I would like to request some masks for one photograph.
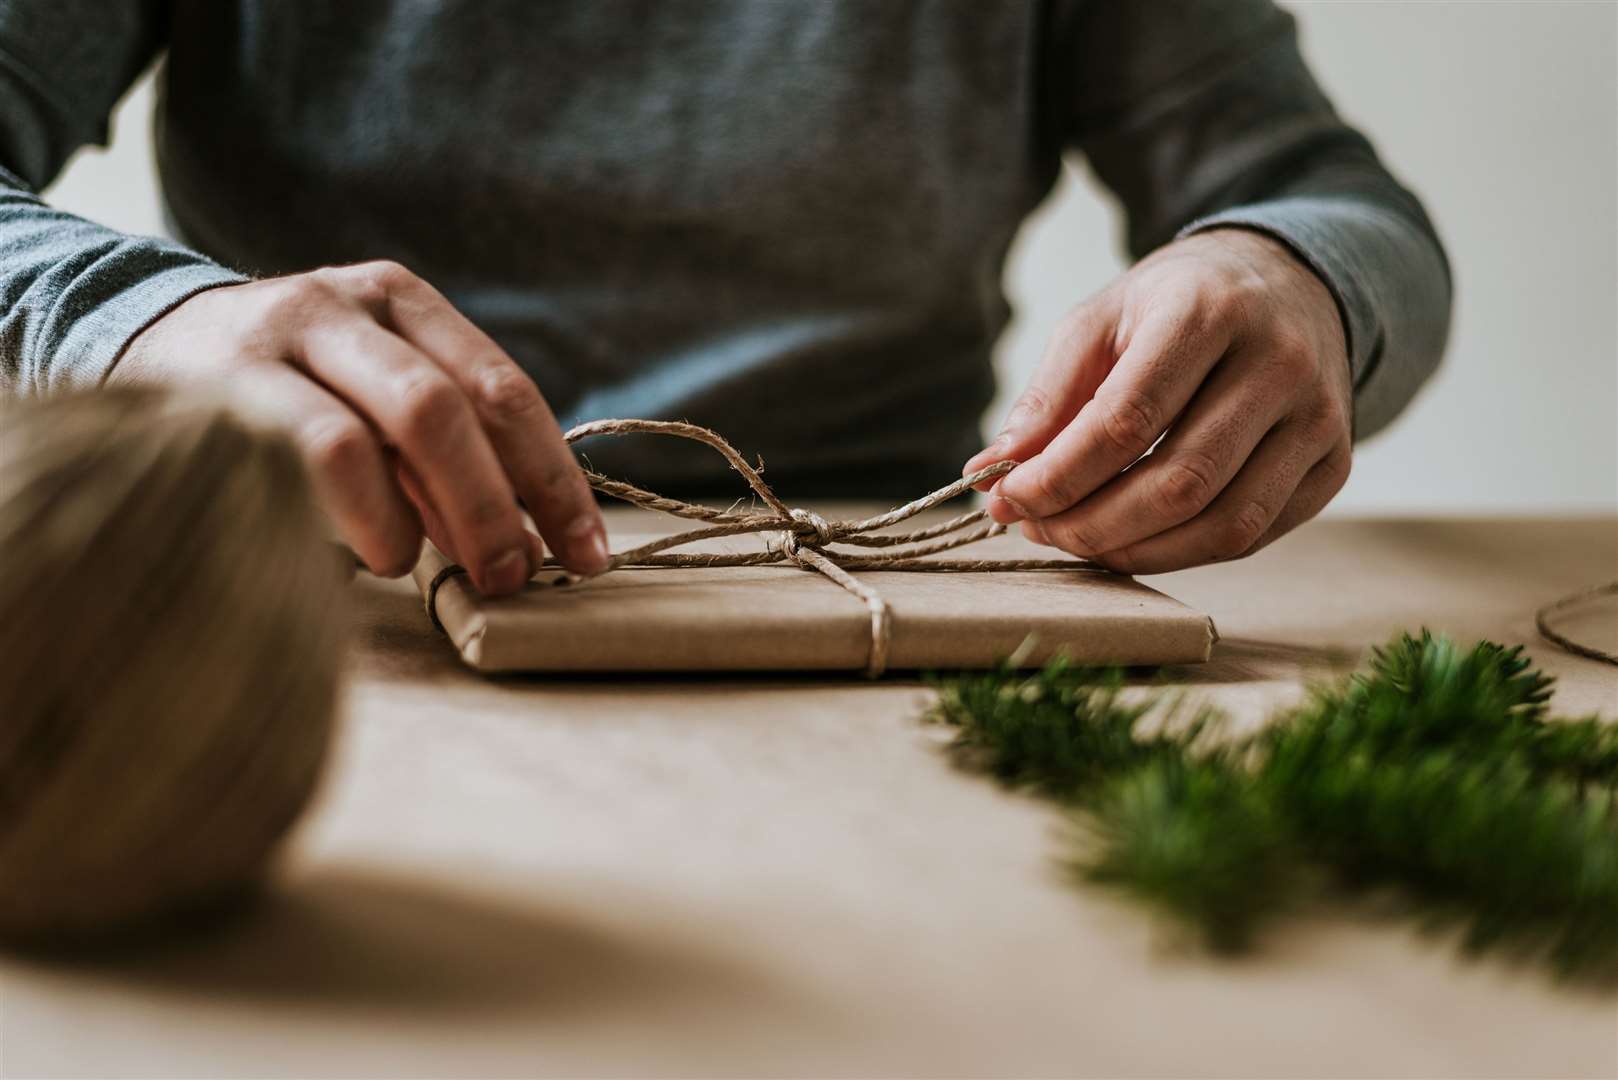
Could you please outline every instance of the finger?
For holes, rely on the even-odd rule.
[[[411,503],[424,529],[427,539],[447,557],[458,564],[461,560],[442,518],[426,494],[424,487],[407,462],[395,456],[393,460],[396,476],[400,486]]]
[[[521,589],[531,572],[516,496],[466,397],[444,371],[412,345],[356,311],[352,316],[317,323],[304,333],[302,359],[313,374],[368,418],[411,466],[429,502],[440,511],[450,542],[480,591],[499,596]]]
[[[1027,517],[1044,518],[1062,512],[1082,500],[1146,453],[1184,408],[1232,341],[1228,329],[1200,319],[1163,315],[1144,322],[1091,399],[1046,448],[1003,477],[996,486],[988,508],[996,521],[1007,523]]]
[[[1103,553],[1096,560],[1113,569],[1132,574],[1158,573],[1242,557],[1262,545],[1301,498],[1300,508],[1312,505],[1310,516],[1324,506],[1346,480],[1348,456],[1346,444],[1323,455],[1314,442],[1300,434],[1301,423],[1292,420],[1273,429],[1225,491],[1201,514],[1190,521],[1118,551]],[[1301,517],[1287,525],[1287,529],[1307,518]]]
[[[1342,489],[1351,473],[1352,451],[1349,443],[1345,442],[1309,471],[1291,499],[1266,532],[1245,554],[1256,552],[1318,515]]]
[[[1121,549],[1193,519],[1209,506],[1226,487],[1268,432],[1284,417],[1291,403],[1293,389],[1263,375],[1265,370],[1232,355],[1214,370],[1170,432],[1150,454],[1070,509],[1040,521],[1042,529],[1056,546],[1085,558]]]
[[[418,514],[429,540],[452,561],[461,562],[441,516],[425,494],[424,486],[415,478],[408,465],[395,457],[395,466],[399,483]],[[545,561],[545,547],[539,536],[525,527],[523,536],[529,556],[530,565],[537,570]]]
[[[255,409],[290,433],[309,470],[320,504],[341,537],[375,575],[394,578],[410,571],[420,554],[421,524],[391,476],[376,433],[342,401],[311,380],[287,367],[264,365],[244,389]]]
[[[1116,361],[1117,304],[1110,291],[1074,309],[1058,324],[1028,385],[1010,411],[998,436],[983,450],[965,462],[963,476],[1004,460],[1022,461],[1040,452],[1092,397]],[[993,485],[991,480],[978,487],[984,491]]]
[[[382,264],[389,276],[387,314],[394,328],[437,362],[461,388],[475,410],[499,460],[540,531],[570,570],[590,574],[601,569],[609,558],[603,519],[592,493],[550,409],[536,385],[496,343],[462,315],[430,284],[400,268]]]
[[[461,562],[441,516],[430,501],[421,482],[415,478],[409,466],[401,459],[395,458],[394,463],[400,485],[415,509],[425,529],[427,537],[436,547],[453,561]],[[544,563],[546,550],[541,538],[525,526],[523,535],[531,566],[537,570]]]

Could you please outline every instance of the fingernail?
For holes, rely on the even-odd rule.
[[[1033,517],[1028,511],[1015,501],[1004,496],[1001,491],[1003,480],[997,482],[990,490],[989,494],[991,499],[1001,504],[1021,519],[1029,519]]]
[[[482,575],[485,591],[500,594],[512,593],[522,588],[530,575],[530,566],[527,552],[520,548],[513,548],[484,565]]]
[[[594,573],[603,569],[610,560],[610,554],[602,525],[597,517],[584,515],[571,522],[566,529],[570,552],[578,570],[584,573]]]

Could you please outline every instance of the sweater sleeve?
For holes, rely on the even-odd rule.
[[[1129,250],[1137,257],[1178,236],[1216,227],[1251,227],[1283,242],[1321,277],[1336,300],[1345,330],[1354,389],[1356,439],[1382,429],[1404,408],[1438,365],[1448,335],[1452,288],[1449,266],[1437,233],[1418,200],[1388,172],[1365,137],[1342,121],[1302,62],[1293,18],[1265,0],[1082,0],[1055,7],[1047,63],[1048,109],[1061,144],[1081,149],[1100,179],[1119,197],[1127,214]]]
[[[50,207],[39,195],[81,145],[106,143],[108,114],[142,69],[152,60],[164,41],[166,3],[155,0],[5,0],[0,5],[0,394],[23,395],[98,383],[108,373],[130,338],[197,291],[245,279],[183,246],[160,238],[127,235]]]

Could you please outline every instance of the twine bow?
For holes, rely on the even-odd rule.
[[[1009,473],[1015,462],[999,462],[888,512],[859,520],[829,520],[809,510],[788,507],[735,448],[711,429],[679,421],[601,420],[576,426],[564,435],[569,444],[597,435],[660,434],[693,440],[711,446],[745,479],[766,510],[719,510],[658,495],[585,468],[586,480],[597,491],[641,507],[689,520],[707,522],[706,526],[663,537],[611,556],[605,567],[588,578],[631,567],[720,567],[789,563],[821,574],[862,600],[870,614],[871,640],[866,673],[873,678],[885,671],[891,630],[891,608],[875,589],[854,577],[851,571],[975,572],[994,571],[1102,569],[1094,563],[1074,558],[990,560],[932,559],[926,557],[1005,533],[1005,525],[984,522],[988,514],[982,508],[931,526],[900,533],[879,532],[966,492],[979,483]],[[769,533],[764,550],[750,553],[665,553],[669,549],[702,540],[750,533]],[[871,549],[893,549],[879,553],[837,551],[832,544]],[[546,567],[561,565],[549,557]],[[581,580],[570,576],[557,583]]]

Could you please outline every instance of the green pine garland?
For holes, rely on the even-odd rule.
[[[940,681],[934,717],[956,727],[955,754],[1009,784],[1033,789],[1072,807],[1085,827],[1074,866],[1081,878],[1114,886],[1198,929],[1211,947],[1225,952],[1246,947],[1268,917],[1299,905],[1322,880],[1359,888],[1397,886],[1435,922],[1461,924],[1468,949],[1507,949],[1543,958],[1565,977],[1618,979],[1618,728],[1593,717],[1568,721],[1549,716],[1551,682],[1521,652],[1483,641],[1469,650],[1425,632],[1401,636],[1375,652],[1367,671],[1324,689],[1247,740],[1220,738],[1224,717],[1205,709],[1182,723],[1175,698],[1126,692],[1122,672],[1053,663],[1032,675],[1004,668]]]

